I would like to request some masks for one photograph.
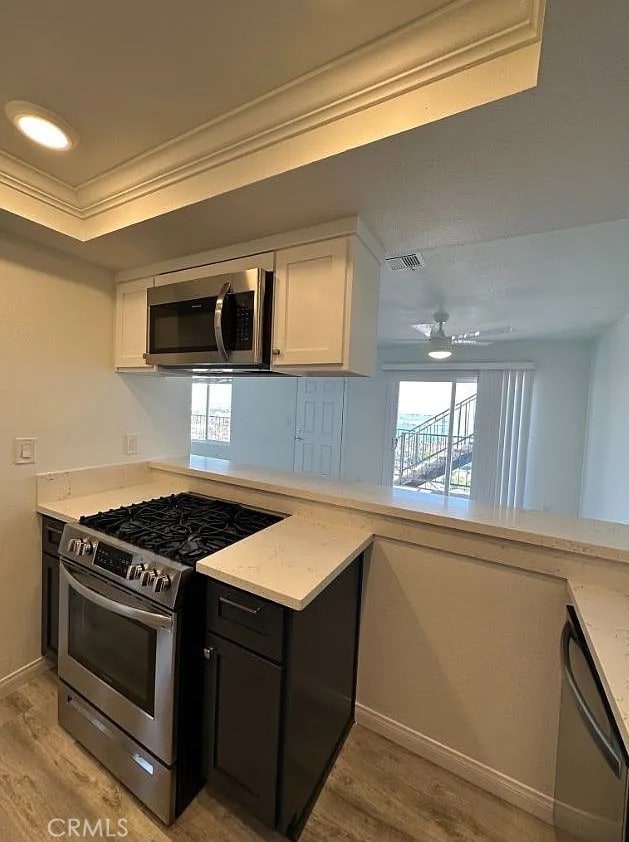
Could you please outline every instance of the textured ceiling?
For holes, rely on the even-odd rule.
[[[231,244],[358,213],[390,252],[503,238],[629,217],[629,23],[629,4],[624,0],[608,0],[602,7],[587,0],[551,0],[547,13],[539,85],[535,89],[284,174],[82,244],[6,214],[0,215],[0,227],[69,251],[114,268],[123,268]]]
[[[0,228],[118,269],[239,242],[357,213],[380,239],[389,254],[420,248],[430,262],[426,273],[408,278],[384,276],[381,318],[381,341],[409,340],[407,321],[426,321],[439,302],[446,306],[462,329],[508,322],[519,330],[513,338],[553,334],[590,335],[629,309],[622,286],[629,287],[628,254],[623,250],[626,228],[590,225],[629,217],[629,5],[623,0],[594,4],[587,0],[549,0],[539,85],[536,89],[353,151],[82,244],[0,212]],[[554,232],[548,239],[512,240],[529,234]],[[589,226],[562,236],[561,229]]]
[[[426,268],[412,272],[383,271],[380,302],[379,336],[382,342],[417,342],[420,336],[410,325],[431,322],[435,311],[441,309],[451,314],[445,332],[452,334],[508,326],[514,329],[505,341],[546,337],[594,336],[629,310],[629,219],[541,234],[425,251]]]
[[[182,5],[155,0],[109,0],[105,4],[73,0],[41,3],[36,0],[2,0],[0,35],[0,109],[9,99],[27,100],[41,105],[64,117],[80,134],[81,144],[68,155],[51,154],[26,141],[0,114],[0,149],[74,185],[243,104],[443,4],[438,0],[389,0],[385,3],[365,3],[360,0],[278,0],[261,4],[260,0],[187,0]]]

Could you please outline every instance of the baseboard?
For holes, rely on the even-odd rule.
[[[0,698],[3,698],[39,674],[51,668],[51,664],[43,657],[40,657],[29,663],[1,679],[0,680]]]
[[[488,792],[552,825],[554,801],[552,797],[506,775],[454,749],[447,746],[363,705],[356,703],[356,723],[382,736]]]

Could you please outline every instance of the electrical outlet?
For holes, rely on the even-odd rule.
[[[132,433],[127,433],[125,436],[125,445],[124,450],[125,454],[130,456],[138,454],[139,450],[139,438],[138,434]]]
[[[13,463],[17,465],[22,464],[35,464],[35,452],[36,438],[14,438],[13,443]]]

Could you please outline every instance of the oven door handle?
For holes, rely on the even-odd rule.
[[[170,632],[173,628],[173,619],[166,615],[154,612],[146,611],[119,601],[111,599],[80,582],[75,576],[70,573],[65,565],[61,562],[60,566],[62,575],[67,584],[87,600],[118,615],[137,621],[150,628]]]
[[[225,347],[222,326],[222,316],[225,300],[231,289],[231,282],[227,281],[222,287],[219,293],[216,304],[214,314],[214,330],[217,348],[220,356],[223,361],[228,361],[229,355]]]

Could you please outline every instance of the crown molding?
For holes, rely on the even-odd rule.
[[[76,194],[72,187],[40,170],[0,150],[0,207],[30,220],[54,229],[77,239],[82,239],[83,225],[82,215],[78,207]]]
[[[179,136],[74,188],[8,156],[0,155],[0,200],[7,209],[75,238],[85,241],[243,186],[532,87],[537,81],[545,0],[446,0],[439,9],[189,132]]]

